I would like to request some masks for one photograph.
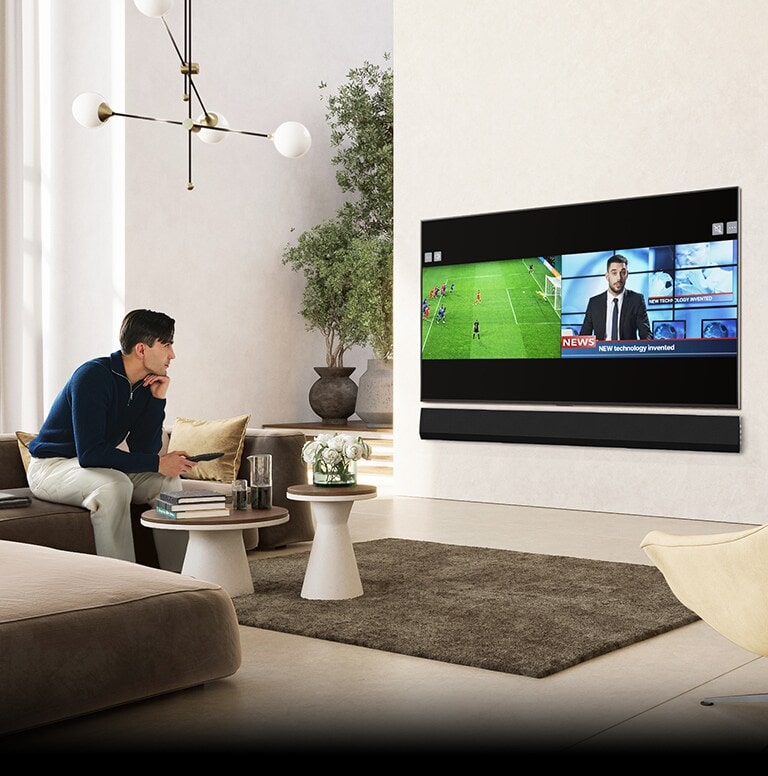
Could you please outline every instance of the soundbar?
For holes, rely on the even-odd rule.
[[[531,444],[563,445],[738,453],[741,449],[741,420],[739,416],[585,412],[507,411],[464,409],[421,408],[420,438],[453,441],[477,441]]]

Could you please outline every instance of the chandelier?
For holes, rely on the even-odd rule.
[[[290,158],[300,157],[309,150],[311,143],[310,132],[301,124],[292,120],[282,123],[271,133],[255,132],[231,128],[223,114],[206,109],[193,78],[199,73],[199,64],[192,61],[192,0],[184,0],[184,30],[183,53],[177,44],[164,16],[173,5],[173,0],[134,0],[134,4],[140,12],[150,17],[160,18],[169,36],[180,62],[180,70],[183,76],[184,86],[183,100],[187,103],[187,116],[182,120],[165,119],[115,111],[110,107],[103,96],[94,92],[81,93],[73,102],[72,111],[75,118],[83,127],[94,128],[102,126],[113,116],[157,122],[180,126],[187,131],[188,159],[188,171],[187,190],[193,189],[192,172],[192,148],[193,134],[205,143],[218,143],[229,133],[265,138],[271,141],[279,153]],[[195,102],[199,108],[192,109]]]

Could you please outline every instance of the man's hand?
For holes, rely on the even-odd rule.
[[[189,471],[197,464],[188,459],[186,451],[173,451],[159,457],[159,461],[158,472],[167,477],[176,477]]]
[[[143,385],[149,388],[153,396],[158,399],[162,399],[166,398],[170,381],[170,378],[166,375],[161,375],[150,373],[144,378]]]

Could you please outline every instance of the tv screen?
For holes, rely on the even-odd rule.
[[[732,187],[428,220],[421,222],[421,400],[425,402],[482,402],[739,408],[739,188]]]

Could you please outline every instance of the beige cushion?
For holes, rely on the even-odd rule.
[[[220,451],[224,453],[223,457],[210,461],[199,462],[189,473],[184,475],[184,479],[209,480],[231,483],[240,467],[245,434],[250,415],[244,415],[227,419],[209,420],[199,420],[177,417],[171,432],[168,448],[171,451],[185,450],[189,455]]]
[[[28,444],[35,438],[36,434],[26,433],[28,432],[17,431],[15,435],[18,441],[18,445],[25,471],[29,470],[28,469],[31,457],[30,453],[28,449]]]

